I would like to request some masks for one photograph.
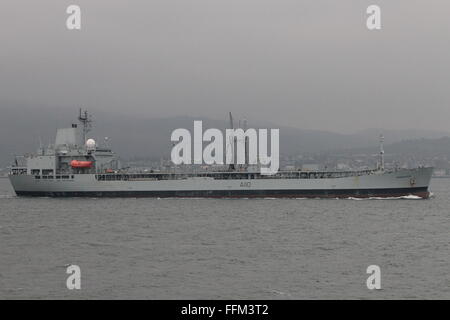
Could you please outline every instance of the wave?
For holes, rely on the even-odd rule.
[[[419,196],[413,195],[405,195],[407,196],[391,197],[375,197],[361,198],[351,197],[345,198],[343,199],[350,200],[398,200],[402,199],[407,200],[423,200],[423,198]]]

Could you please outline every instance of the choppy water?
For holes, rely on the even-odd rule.
[[[0,179],[0,298],[115,299],[272,299],[427,298],[450,299],[450,179],[434,179],[431,188],[435,197],[429,200],[382,200],[240,199],[83,199],[15,198],[7,179]],[[81,290],[67,290],[66,285],[66,267],[70,263],[81,267]],[[366,286],[366,268],[373,263],[381,267],[381,290],[368,290]]]

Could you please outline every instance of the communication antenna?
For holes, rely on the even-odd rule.
[[[82,144],[84,145],[86,141],[86,137],[87,133],[91,130],[92,126],[92,121],[91,117],[88,113],[87,110],[82,111],[81,107],[79,110],[79,115],[78,119],[82,125],[83,126],[82,131],[82,139],[83,137]]]
[[[44,150],[41,137],[39,137],[39,153],[40,155],[44,155]]]
[[[381,133],[379,138],[380,148],[380,170],[383,171],[384,171],[384,166],[385,168],[384,161],[384,147],[383,149],[384,137],[382,133]]]

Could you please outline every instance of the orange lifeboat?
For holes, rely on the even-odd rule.
[[[88,168],[92,167],[93,162],[91,161],[86,161],[72,160],[70,163],[72,168]]]

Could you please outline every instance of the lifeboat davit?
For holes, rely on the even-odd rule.
[[[86,161],[72,160],[70,163],[72,168],[88,168],[92,167],[93,162],[91,161]]]

